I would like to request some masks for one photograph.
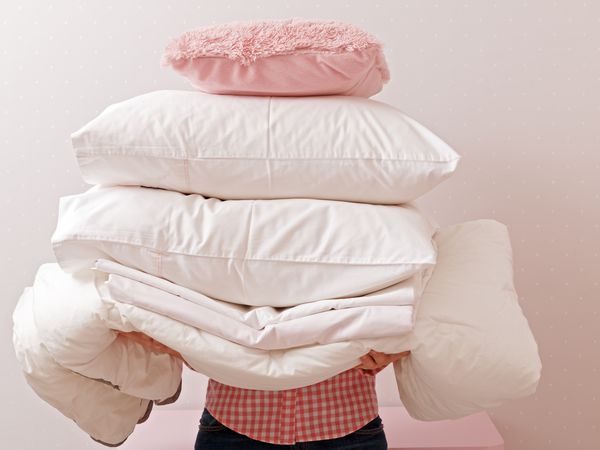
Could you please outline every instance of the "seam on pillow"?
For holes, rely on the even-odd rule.
[[[265,159],[269,159],[270,151],[270,139],[271,121],[270,123],[271,117],[271,107],[272,97],[270,96],[268,97],[267,106],[267,117],[266,138],[266,148]]]
[[[435,255],[432,259],[424,260],[384,260],[374,260],[366,261],[355,258],[348,258],[340,260],[316,260],[305,257],[293,257],[296,259],[274,258],[262,258],[258,257],[244,258],[237,256],[232,256],[200,254],[191,254],[173,250],[162,250],[168,254],[181,255],[202,258],[215,258],[254,261],[279,262],[302,263],[335,264],[370,265],[383,265],[406,264],[414,265],[435,264]],[[157,249],[141,243],[134,239],[130,241],[120,241],[112,237],[90,236],[68,236],[52,244],[52,248],[58,248],[63,245],[67,245],[72,241],[88,241],[97,242],[100,240],[118,244],[123,244],[136,247],[141,247],[153,251],[157,251]]]
[[[266,159],[273,160],[315,160],[332,161],[355,160],[372,160],[391,161],[414,162],[448,163],[460,160],[460,155],[454,158],[446,160],[411,159],[399,157],[397,158],[373,157],[279,157],[273,157],[267,158],[258,156],[252,157],[245,155],[211,156],[203,156],[198,158],[175,155],[155,154],[151,153],[143,154],[138,153],[134,155],[122,152],[108,151],[89,151],[90,149],[101,150],[108,148],[117,148],[115,147],[86,147],[85,150],[77,149],[77,157],[105,155],[110,156],[114,155],[135,158],[142,156],[149,156],[157,158],[182,160],[187,159],[190,161],[198,161],[206,159],[229,159],[252,160],[262,160]],[[172,147],[129,147],[129,149],[136,150],[143,148],[172,149]]]
[[[247,256],[249,252],[251,245],[252,227],[254,220],[254,210],[256,201],[252,199],[250,210],[250,214],[248,228],[248,232],[246,240],[246,247],[243,258],[242,269],[242,293],[243,299],[247,301],[248,297],[246,291],[246,282],[245,284],[246,276],[246,263],[250,260]]]
[[[371,50],[376,50],[381,52],[382,46],[381,44],[377,45],[371,45],[366,47],[343,52],[325,49],[296,49],[275,54],[257,56],[255,60],[247,64],[243,64],[239,60],[229,57],[225,54],[210,54],[174,59],[170,61],[165,60],[166,64],[162,67],[166,67],[173,64],[171,61],[175,62],[181,62],[179,61],[189,62],[206,58],[222,59],[226,59],[239,64],[244,67],[249,67],[261,60],[272,58],[300,55],[317,55],[338,56],[343,57],[354,53],[363,52],[367,52]],[[382,78],[386,77],[389,81],[389,71],[377,64],[376,67],[382,74]]]
[[[268,97],[267,112],[267,126],[266,133],[267,137],[266,144],[266,151],[265,166],[266,170],[268,191],[271,192],[272,190],[272,181],[271,158],[269,160],[271,139],[270,140],[271,122],[271,111],[272,97],[270,96]]]

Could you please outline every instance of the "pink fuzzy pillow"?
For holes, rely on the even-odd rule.
[[[184,33],[170,42],[166,48],[161,62],[163,66],[169,66],[189,80],[195,88],[205,92],[217,94],[288,96],[331,95],[348,95],[369,97],[379,92],[389,79],[389,70],[379,42],[368,33],[354,26],[333,21],[319,20],[287,19],[279,21],[239,22],[203,27]]]

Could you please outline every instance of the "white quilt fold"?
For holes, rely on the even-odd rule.
[[[103,297],[143,308],[240,344],[266,350],[281,349],[317,343],[321,344],[346,340],[401,335],[410,331],[414,322],[414,307],[434,269],[428,268],[404,281],[375,292],[360,296],[319,300],[285,308],[264,306],[252,307],[213,299],[198,292],[136,269],[105,259],[97,259],[94,268],[108,274],[108,279],[97,287]]]

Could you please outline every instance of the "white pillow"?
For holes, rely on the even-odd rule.
[[[408,202],[428,192],[454,172],[461,157],[429,130],[397,109],[378,101],[352,96],[274,97],[215,95],[194,91],[163,90],[152,92],[109,106],[101,114],[71,136],[76,157],[84,180],[91,184],[143,185],[225,199],[261,199],[303,197],[389,204]]]
[[[51,241],[58,263],[67,272],[93,267],[96,259],[103,258],[155,275],[213,298],[246,305],[289,306],[322,299],[361,295],[395,284],[435,264],[436,252],[432,237],[437,227],[412,204],[396,206],[312,199],[222,200],[160,189],[131,186],[96,186],[84,193],[60,197],[58,224]]]
[[[513,255],[507,226],[494,220],[483,219],[461,223],[440,229],[434,237],[439,250],[437,263],[421,299],[416,306],[415,324],[411,334],[411,355],[393,364],[401,400],[411,416],[420,420],[436,420],[455,419],[483,410],[499,406],[507,401],[534,393],[540,378],[541,364],[536,341],[520,306],[513,282]]]

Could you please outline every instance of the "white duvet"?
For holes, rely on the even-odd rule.
[[[93,267],[108,274],[106,281],[100,284],[98,289],[103,298],[137,306],[171,318],[229,340],[250,347],[264,349],[279,349],[311,344],[335,342],[354,339],[402,335],[412,329],[414,317],[413,312],[416,303],[432,272],[432,268],[428,268],[406,280],[384,289],[361,296],[320,300],[286,308],[276,308],[268,306],[252,307],[212,299],[200,293],[154,276],[109,260],[98,259]]]
[[[519,305],[513,284],[512,253],[507,226],[492,220],[475,220],[440,229],[434,237],[438,252],[438,261],[416,306],[413,330],[407,333],[399,326],[400,334],[374,338],[360,338],[272,350],[249,347],[142,307],[116,300],[106,295],[108,273],[95,268],[67,274],[56,263],[40,265],[33,286],[25,289],[13,313],[14,329],[13,340],[18,359],[32,388],[44,399],[73,420],[93,438],[108,445],[117,445],[124,441],[138,423],[147,417],[153,404],[175,401],[181,388],[181,363],[170,355],[151,352],[140,345],[118,336],[114,330],[142,332],[179,352],[190,368],[229,385],[247,388],[277,390],[304,386],[318,382],[357,365],[360,357],[371,348],[388,353],[411,350],[411,355],[393,364],[400,396],[410,415],[423,420],[452,419],[499,405],[507,400],[531,394],[536,390],[541,368],[537,345]],[[248,328],[285,323],[285,312],[271,311],[248,320]],[[227,318],[238,321],[245,316],[240,309],[240,316]]]

